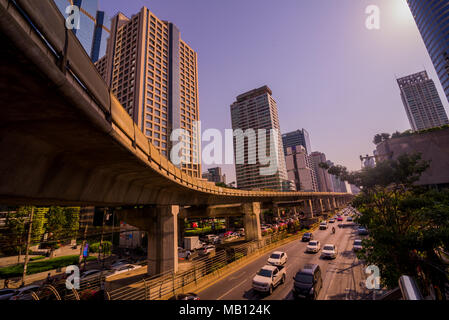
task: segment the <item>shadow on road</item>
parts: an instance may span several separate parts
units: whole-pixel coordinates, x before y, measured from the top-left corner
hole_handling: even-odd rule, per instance
[[[244,292],[243,298],[247,299],[248,300],[260,300],[265,297],[264,296],[263,294],[256,291],[252,289],[249,290]]]

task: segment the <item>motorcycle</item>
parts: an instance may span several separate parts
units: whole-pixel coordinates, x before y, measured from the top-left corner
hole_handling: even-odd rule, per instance
[[[333,226],[332,230],[332,234],[335,234],[335,228]]]

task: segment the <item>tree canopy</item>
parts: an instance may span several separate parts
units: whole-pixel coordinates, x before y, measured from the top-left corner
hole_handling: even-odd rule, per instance
[[[449,251],[449,190],[434,190],[414,185],[429,166],[429,162],[422,159],[420,154],[404,154],[395,159],[378,162],[374,168],[366,168],[356,172],[348,172],[344,166],[335,166],[328,168],[328,172],[359,187],[363,191],[353,200],[353,204],[362,215],[355,221],[369,230],[370,236],[363,241],[364,248],[358,255],[368,265],[372,264],[378,266],[381,271],[381,282],[388,287],[397,287],[399,277],[404,274],[416,276],[423,281],[430,281],[441,288],[447,274],[444,273],[445,266],[441,266],[437,272],[435,266],[442,265],[437,253],[440,249]],[[425,283],[421,288],[428,288],[430,283]],[[426,276],[422,277],[421,273],[427,271]]]

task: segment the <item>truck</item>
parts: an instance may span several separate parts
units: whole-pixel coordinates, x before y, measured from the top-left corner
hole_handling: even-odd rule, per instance
[[[184,249],[191,251],[194,250],[202,248],[204,244],[200,241],[198,236],[193,236],[189,237],[185,237],[184,240]]]
[[[279,285],[285,283],[286,275],[286,270],[285,266],[281,266],[265,265],[258,271],[254,277],[252,282],[252,286],[253,290],[264,293],[272,294],[273,290]]]

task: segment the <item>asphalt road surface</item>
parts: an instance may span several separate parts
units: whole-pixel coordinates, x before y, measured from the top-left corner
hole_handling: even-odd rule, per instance
[[[289,257],[286,266],[286,281],[275,289],[272,295],[258,293],[252,289],[252,280],[258,270],[265,265],[270,253],[262,256],[243,268],[197,293],[201,300],[292,300],[293,276],[307,263],[319,264],[322,271],[323,286],[318,296],[318,300],[359,300],[367,298],[369,291],[364,284],[367,276],[364,271],[365,267],[356,257],[353,251],[353,243],[355,239],[362,239],[357,235],[355,227],[337,228],[337,222],[329,225],[328,230],[316,230],[313,234],[315,240],[321,241],[321,249],[326,244],[336,244],[338,251],[338,257],[333,260],[320,259],[321,251],[315,254],[305,253],[307,242],[294,241],[272,251],[285,251]],[[336,230],[335,234],[331,233],[332,225]]]

